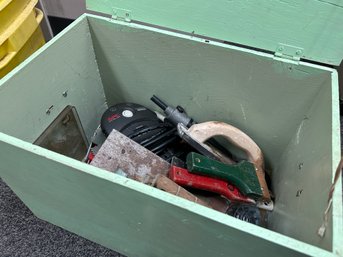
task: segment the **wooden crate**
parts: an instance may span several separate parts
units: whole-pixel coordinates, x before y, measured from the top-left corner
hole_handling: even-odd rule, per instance
[[[332,68],[298,59],[304,58],[338,65],[343,54],[336,41],[343,36],[338,30],[330,34],[324,28],[332,29],[342,23],[343,9],[318,1],[291,1],[287,3],[263,1],[256,2],[198,1],[197,5],[189,0],[182,2],[149,0],[144,3],[133,1],[117,1],[122,9],[110,8],[109,1],[89,1],[89,6],[94,10],[111,13],[112,18],[85,14],[31,57],[15,71],[0,82],[0,159],[1,163],[0,176],[38,217],[120,252],[129,256],[325,256],[343,256],[341,180],[337,184],[325,238],[319,238],[316,232],[322,221],[333,176],[340,157],[340,146],[337,72]],[[265,153],[267,169],[271,171],[272,183],[275,198],[275,209],[270,218],[269,229],[261,228],[177,197],[140,183],[41,148],[31,144],[68,104],[76,107],[88,139],[99,124],[103,111],[114,103],[131,101],[156,109],[149,99],[154,93],[174,105],[183,105],[197,121],[219,120],[233,124],[251,136]],[[238,43],[265,49],[259,50],[220,42],[213,37]],[[176,31],[139,23],[135,19],[183,31]],[[260,38],[264,33],[280,29],[274,38]],[[300,30],[314,32],[301,37]],[[279,23],[272,19],[274,14],[280,16]],[[288,31],[298,32],[298,37],[292,37]],[[297,38],[300,47],[292,46]],[[323,48],[323,44],[330,44],[333,48]],[[249,33],[242,30],[251,25]],[[196,33],[210,37],[204,39]],[[303,22],[295,19],[304,16]],[[249,11],[252,18],[247,20]]]

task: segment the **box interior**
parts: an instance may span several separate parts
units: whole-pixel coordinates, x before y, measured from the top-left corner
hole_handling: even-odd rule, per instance
[[[212,120],[224,121],[238,127],[252,137],[261,148],[265,157],[266,169],[272,179],[272,189],[275,196],[275,209],[269,217],[269,229],[302,241],[328,250],[332,249],[332,221],[330,217],[325,239],[318,238],[316,232],[322,221],[322,214],[326,207],[328,193],[332,176],[332,70],[313,65],[289,63],[277,60],[270,55],[181,35],[173,32],[162,33],[160,29],[146,29],[133,25],[124,25],[120,22],[110,22],[106,19],[90,16],[81,20],[70,30],[54,41],[18,73],[14,70],[10,79],[0,87],[0,104],[1,132],[32,143],[67,105],[75,105],[87,137],[91,137],[107,107],[120,102],[135,102],[156,110],[157,108],[149,99],[154,93],[172,105],[181,105],[198,122]]]

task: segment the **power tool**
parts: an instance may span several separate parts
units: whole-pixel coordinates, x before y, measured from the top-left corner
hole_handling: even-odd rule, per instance
[[[142,105],[134,103],[120,103],[112,106],[105,111],[101,119],[101,128],[106,137],[115,129],[154,153],[158,155],[170,163],[172,157],[175,156],[181,157],[186,154],[186,153],[189,148],[186,144],[182,143],[177,134],[177,130],[175,126],[167,120],[162,121],[157,117],[156,113]]]
[[[168,121],[177,127],[181,125],[187,128],[188,128],[197,123],[189,116],[188,115],[183,107],[179,105],[175,107],[168,105],[155,95],[154,94],[151,98],[152,103],[153,102],[163,110],[166,116],[167,121]],[[228,156],[231,160],[232,158],[232,154],[224,147],[213,138],[210,138],[207,143],[212,146],[213,146],[226,156]],[[196,148],[196,150],[202,153],[202,151],[206,151],[204,148],[203,150],[201,146]],[[194,148],[194,145],[191,146]],[[208,157],[212,157],[214,156],[210,156]]]

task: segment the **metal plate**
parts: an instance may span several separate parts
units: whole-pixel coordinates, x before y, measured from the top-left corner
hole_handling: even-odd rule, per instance
[[[34,143],[35,144],[50,150],[64,155],[78,160],[82,160],[85,156],[87,151],[87,147],[88,143],[83,129],[75,107],[71,106],[67,106],[48,127],[39,137]]]

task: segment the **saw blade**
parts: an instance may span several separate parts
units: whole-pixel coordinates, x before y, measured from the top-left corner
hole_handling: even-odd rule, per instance
[[[188,131],[187,127],[180,123],[177,126],[178,134],[181,138],[196,150],[203,155],[212,159],[216,160],[220,161],[219,160],[215,154],[211,151],[211,148],[204,144],[191,137]]]

